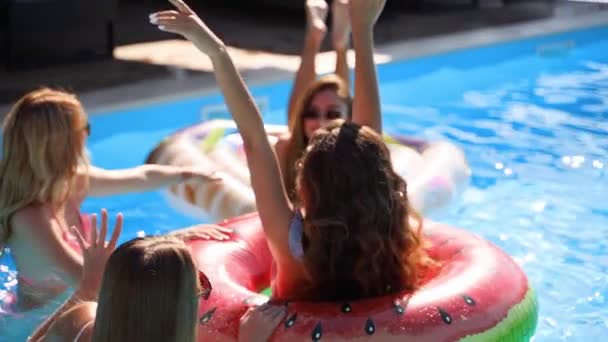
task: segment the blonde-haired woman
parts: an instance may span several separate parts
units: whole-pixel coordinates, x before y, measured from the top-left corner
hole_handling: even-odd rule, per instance
[[[33,333],[29,341],[120,342],[151,341],[196,342],[199,301],[207,299],[211,292],[211,286],[204,274],[197,271],[189,250],[182,240],[167,236],[136,238],[125,243],[114,250],[121,228],[122,220],[118,219],[109,243],[104,243],[107,232],[107,213],[103,211],[100,235],[87,241],[76,231],[78,242],[83,250],[84,270],[81,284],[70,299]],[[242,322],[238,341],[266,341],[286,314],[286,308],[266,305],[247,313]]]
[[[67,286],[77,286],[82,274],[82,255],[67,227],[75,226],[85,234],[89,229],[89,219],[79,213],[79,206],[87,195],[104,195],[147,190],[195,178],[206,181],[215,180],[207,170],[154,165],[148,165],[122,170],[104,170],[90,165],[85,151],[85,144],[91,128],[82,105],[74,95],[61,91],[44,88],[29,93],[18,100],[4,119],[3,128],[2,160],[0,160],[0,253],[3,247],[10,247],[18,273],[17,310],[26,310],[43,305],[63,292]]]

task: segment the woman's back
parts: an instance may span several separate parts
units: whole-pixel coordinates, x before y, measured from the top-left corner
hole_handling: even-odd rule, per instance
[[[72,225],[84,233],[86,229],[75,208],[66,208],[63,217],[55,216],[48,207],[41,205],[31,205],[16,212],[11,221],[12,234],[8,242],[12,257],[18,270],[18,305],[20,310],[27,310],[42,305],[65,291],[70,283],[65,281],[70,278],[62,270],[55,267],[57,259],[66,259],[62,263],[68,266],[73,264],[77,274],[78,262],[81,258],[79,248],[76,242],[72,240],[72,235],[63,228]],[[66,250],[69,255],[63,255]],[[58,248],[52,247],[58,244]],[[49,258],[50,253],[53,257]]]

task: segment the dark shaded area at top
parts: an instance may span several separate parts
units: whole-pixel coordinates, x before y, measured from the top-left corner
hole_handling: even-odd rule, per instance
[[[61,13],[82,22],[78,28],[65,33],[64,39],[58,39],[55,32],[53,49],[69,48],[74,45],[69,40],[98,44],[101,53],[97,56],[78,56],[74,58],[67,57],[48,66],[26,65],[22,67],[6,68],[6,50],[0,54],[0,104],[11,103],[24,93],[41,85],[57,86],[77,92],[81,92],[156,78],[169,77],[173,74],[167,67],[142,63],[112,59],[108,48],[104,57],[103,49],[108,45],[105,28],[88,32],[85,28],[97,11],[104,11],[104,3],[111,0],[100,0],[94,3],[77,0],[29,0],[22,3],[73,3]],[[564,6],[565,2],[548,0],[507,0],[500,8],[478,8],[472,0],[388,0],[387,6],[380,19],[375,32],[377,44],[424,37],[552,17],[557,6]],[[295,55],[299,54],[303,38],[305,22],[303,7],[304,0],[189,0],[190,4],[210,27],[229,45],[245,49]],[[117,46],[121,45],[169,39],[177,39],[175,35],[160,32],[148,22],[148,16],[151,12],[172,8],[168,1],[160,0],[117,0],[113,19],[111,41]],[[62,21],[45,12],[37,12],[33,17],[50,22],[45,32],[36,32],[26,20],[18,20],[18,29],[33,36],[52,33]],[[5,7],[9,2],[18,0],[0,0],[0,25],[7,25]],[[330,49],[330,39],[326,39],[323,50]],[[0,44],[7,38],[0,35]],[[569,4],[566,6],[586,6],[579,4]],[[0,26],[0,33],[7,28]],[[28,40],[24,39],[22,43],[27,44]]]

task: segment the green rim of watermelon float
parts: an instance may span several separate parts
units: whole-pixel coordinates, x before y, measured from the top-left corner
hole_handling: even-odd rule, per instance
[[[430,243],[428,254],[440,263],[440,270],[413,293],[400,293],[383,297],[347,302],[324,303],[288,302],[288,315],[275,331],[271,341],[348,341],[371,338],[380,341],[528,341],[534,335],[538,314],[536,295],[523,271],[510,256],[488,241],[472,233],[426,220],[424,224],[425,237]],[[225,221],[221,225],[235,228],[236,234],[230,241],[193,241],[190,246],[198,265],[205,273],[214,287],[209,299],[200,303],[199,341],[233,341],[237,339],[240,316],[250,307],[267,301],[268,297],[258,293],[270,285],[272,260],[257,214],[253,213]]]

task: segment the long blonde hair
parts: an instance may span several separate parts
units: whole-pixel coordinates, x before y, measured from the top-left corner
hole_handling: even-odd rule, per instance
[[[305,135],[303,113],[310,105],[314,97],[319,93],[326,90],[335,90],[339,98],[343,99],[348,107],[348,119],[350,119],[351,111],[351,100],[348,85],[343,79],[334,74],[329,74],[318,79],[309,86],[304,94],[298,101],[295,107],[295,115],[290,115],[291,119],[289,123],[290,138],[287,143],[286,152],[286,165],[282,165],[282,169],[288,170],[283,176],[283,180],[289,197],[293,200],[295,197],[295,182],[296,178],[295,165],[296,161],[299,160],[308,144],[308,139]]]
[[[196,269],[188,248],[181,240],[169,237],[148,237],[133,239],[123,244],[113,252],[107,263],[99,296],[92,342],[168,341],[177,342],[195,342],[196,334],[199,285]]]
[[[81,104],[73,94],[45,88],[30,92],[19,99],[4,119],[3,124],[2,158],[0,162],[0,252],[11,236],[10,223],[12,216],[18,211],[32,204],[42,204],[61,205],[69,198],[79,167],[89,165],[84,150],[83,130],[88,127],[87,117]]]

